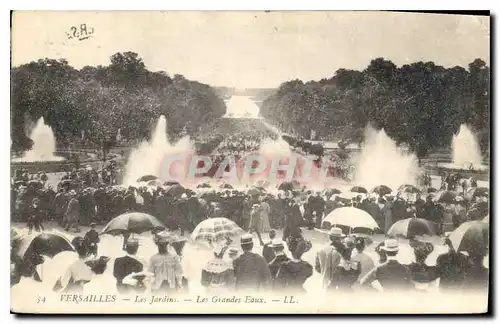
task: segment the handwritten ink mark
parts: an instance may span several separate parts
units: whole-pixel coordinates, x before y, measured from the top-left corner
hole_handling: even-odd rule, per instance
[[[94,28],[90,26],[85,23],[79,25],[79,27],[73,26],[70,27],[70,32],[65,33],[68,39],[68,40],[75,39],[82,41],[91,38],[94,34]]]

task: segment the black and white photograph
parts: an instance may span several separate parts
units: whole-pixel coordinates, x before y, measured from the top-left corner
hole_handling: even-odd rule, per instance
[[[11,22],[10,111],[10,308],[12,313],[70,314],[485,314],[490,308],[490,131],[490,17],[487,11],[467,14],[378,11],[261,11],[12,11]]]

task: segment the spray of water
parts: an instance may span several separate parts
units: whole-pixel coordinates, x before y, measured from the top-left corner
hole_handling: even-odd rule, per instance
[[[131,152],[127,163],[123,185],[132,185],[136,184],[138,178],[144,175],[154,175],[161,178],[164,174],[163,165],[167,156],[181,155],[186,156],[194,151],[194,147],[189,137],[184,137],[175,144],[170,143],[167,138],[167,122],[165,116],[161,115],[154,130],[150,141],[141,143],[138,147]]]
[[[396,190],[401,184],[416,184],[416,180],[419,174],[418,162],[416,156],[408,153],[397,145],[383,130],[377,131],[369,126],[365,133],[365,140],[360,153],[355,163],[356,167],[354,173],[354,182],[369,189],[381,184],[387,185]]]
[[[16,162],[26,162],[49,161],[57,161],[64,160],[64,158],[54,154],[56,150],[56,140],[53,132],[51,127],[45,124],[43,116],[38,119],[38,120],[29,137],[33,141],[33,145],[31,149],[25,153],[23,157],[13,160]]]
[[[452,140],[452,159],[455,166],[467,169],[471,166],[475,169],[479,169],[483,168],[482,164],[480,151],[478,143],[476,138],[473,132],[469,129],[467,125],[463,124],[460,127],[459,133],[454,136]]]
[[[247,96],[233,96],[228,100],[226,102],[227,111],[226,113],[226,117],[237,118],[259,118],[260,110],[259,108],[251,98]]]

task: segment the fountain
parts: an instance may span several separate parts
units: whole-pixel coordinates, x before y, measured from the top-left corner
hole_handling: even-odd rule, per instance
[[[259,114],[260,112],[259,108],[251,98],[247,96],[232,96],[226,103],[227,111],[224,117],[237,118],[259,118]]]
[[[479,171],[488,169],[486,168],[488,167],[482,164],[482,158],[477,140],[473,132],[469,129],[467,125],[463,124],[460,127],[459,133],[453,136],[452,143],[452,163],[440,163],[439,166],[446,169],[460,170],[473,171],[477,170]]]
[[[33,145],[31,149],[25,153],[22,157],[12,159],[13,162],[36,162],[57,161],[61,161],[65,159],[60,156],[55,156],[56,148],[56,143],[54,134],[51,127],[45,124],[43,117],[40,117],[37,122],[29,137],[33,141]]]
[[[379,131],[377,131],[368,125],[365,135],[365,140],[362,146],[361,151],[354,164],[356,166],[354,176],[354,182],[370,190],[372,188],[378,185],[384,184],[390,187],[394,190],[403,184],[416,184],[419,173],[418,160],[414,154],[410,154],[399,146],[387,135],[383,129]]]
[[[162,115],[158,120],[150,141],[141,143],[137,148],[131,151],[125,170],[124,185],[137,185],[137,179],[144,175],[153,175],[165,180],[166,175],[163,163],[168,156],[181,155],[186,157],[194,152],[194,148],[188,136],[184,137],[174,144],[170,143],[167,138],[167,122],[165,116]],[[182,172],[182,170],[176,170],[176,172]]]

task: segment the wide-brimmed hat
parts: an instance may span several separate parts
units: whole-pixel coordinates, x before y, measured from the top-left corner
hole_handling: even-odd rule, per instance
[[[158,244],[165,244],[169,243],[169,241],[165,231],[163,231],[158,233],[157,232],[155,242]]]
[[[384,241],[384,245],[382,246],[381,247],[382,250],[389,252],[394,252],[399,251],[399,244],[397,240],[395,239],[388,239]]]
[[[239,254],[239,250],[237,248],[231,247],[230,247],[227,252],[228,256],[230,257],[234,257],[238,255]]]
[[[274,248],[284,248],[284,241],[283,241],[279,239],[274,239],[273,241],[272,239],[271,246]]]
[[[139,246],[139,241],[137,239],[133,238],[129,238],[127,241],[126,246]]]
[[[241,245],[245,245],[253,243],[253,236],[250,234],[244,234],[241,238]]]
[[[331,237],[339,238],[343,238],[347,235],[343,234],[343,233],[341,229],[337,227],[333,227],[329,230],[328,235]]]

